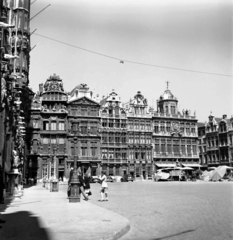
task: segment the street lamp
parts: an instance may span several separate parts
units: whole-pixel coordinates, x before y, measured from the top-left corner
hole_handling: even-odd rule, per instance
[[[53,151],[54,154],[53,159],[54,171],[53,178],[51,182],[51,187],[50,191],[53,192],[58,192],[58,181],[56,177],[56,153],[55,155],[56,151],[56,148],[54,148]]]
[[[79,183],[80,184],[78,177],[77,166],[77,160],[78,156],[76,154],[76,143],[77,143],[75,139],[74,146],[74,168],[70,183],[71,186],[70,187],[71,190],[70,191],[71,193],[69,197],[69,202],[80,202]]]

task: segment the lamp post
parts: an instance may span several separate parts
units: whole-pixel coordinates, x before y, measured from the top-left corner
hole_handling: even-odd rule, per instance
[[[71,184],[70,188],[71,193],[69,198],[69,202],[80,202],[79,183],[80,184],[78,177],[77,166],[77,160],[78,156],[76,154],[76,145],[77,141],[75,138],[74,147],[74,168],[73,173],[71,179],[70,186]]]
[[[53,178],[51,182],[51,187],[50,191],[53,192],[58,192],[58,180],[56,176],[56,148],[54,148],[53,151],[54,154],[53,159],[54,171]]]

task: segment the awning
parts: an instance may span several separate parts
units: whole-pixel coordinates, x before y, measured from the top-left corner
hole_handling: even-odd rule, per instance
[[[181,164],[185,167],[201,167],[201,165],[199,164],[194,164],[196,163],[192,164]]]
[[[159,167],[165,168],[170,167],[174,167],[177,165],[173,164],[158,164],[160,163],[156,164],[158,163],[155,164]]]

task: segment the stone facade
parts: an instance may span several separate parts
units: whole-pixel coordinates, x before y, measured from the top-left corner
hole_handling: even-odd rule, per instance
[[[152,118],[153,124],[153,150],[154,169],[168,167],[181,166],[185,166],[194,168],[200,167],[199,163],[198,148],[197,121],[195,114],[191,115],[191,110],[184,110],[180,113],[178,107],[178,102],[177,98],[173,95],[169,89],[167,88],[164,93],[157,101],[157,111],[155,111]]]
[[[211,114],[209,117],[208,122],[204,123],[200,123],[198,129],[199,144],[200,160],[202,165],[208,167],[216,167],[220,165],[233,166],[233,116],[229,120],[225,114],[222,118],[216,118]]]
[[[80,84],[69,93],[64,92],[62,80],[56,75],[52,75],[44,85],[40,83],[40,91],[35,95],[31,111],[32,132],[31,151],[29,163],[29,171],[32,177],[40,178],[46,175],[55,175],[59,177],[68,177],[70,169],[76,159],[80,168],[85,172],[89,171],[92,175],[99,175],[101,170],[106,170],[107,175],[121,175],[128,174],[141,179],[152,179],[157,168],[180,164],[198,167],[199,163],[197,144],[197,120],[195,116],[191,116],[190,111],[179,112],[177,106],[178,101],[168,88],[157,102],[157,111],[149,106],[147,100],[140,91],[126,103],[122,103],[120,98],[114,90],[100,100],[94,97],[86,84]],[[33,169],[33,162],[37,163]]]

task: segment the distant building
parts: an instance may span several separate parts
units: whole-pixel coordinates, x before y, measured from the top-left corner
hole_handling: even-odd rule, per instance
[[[183,110],[182,112],[179,112],[178,107],[178,100],[171,92],[167,87],[164,93],[160,97],[157,102],[157,111],[153,115],[152,119],[153,123],[153,160],[155,169],[160,168],[172,167],[177,166],[185,166],[195,168],[193,169],[200,167],[199,161],[198,150],[198,141],[197,124],[197,120],[195,114],[191,116],[191,111],[187,110]]]
[[[44,85],[40,83],[39,92],[35,95],[31,108],[31,126],[30,130],[31,148],[28,160],[28,177],[41,179],[44,175],[68,178],[70,170],[76,158],[79,167],[84,172],[88,171],[93,175],[98,175],[104,169],[108,175],[120,175],[129,174],[137,178],[152,179],[156,169],[179,165],[192,167],[196,168],[200,166],[197,146],[197,119],[187,109],[180,113],[177,106],[178,101],[168,88],[159,99],[156,111],[148,105],[147,100],[139,90],[136,95],[126,103],[122,103],[119,96],[114,90],[109,94],[101,99],[93,97],[93,93],[89,89],[86,84],[80,84],[69,93],[65,92],[63,88],[63,82],[59,76],[53,75],[48,78]]]
[[[134,98],[124,105],[126,109],[127,113],[128,125],[128,169],[127,173],[135,176],[133,177],[142,177],[146,179],[152,177],[153,172],[152,165],[153,167],[152,154],[152,134],[153,130],[152,125],[152,113],[149,108],[146,98],[142,95],[140,91],[138,91]]]
[[[225,115],[221,118],[216,118],[211,114],[208,120],[205,124],[199,124],[198,130],[199,144],[200,156],[200,160],[202,165],[208,167],[216,167],[222,165],[233,166],[233,117],[227,120],[227,115]]]
[[[121,103],[120,98],[117,93],[113,90],[108,96],[103,98],[100,102],[101,108],[100,112],[101,120],[101,125],[100,129],[101,135],[101,148],[102,170],[106,171],[107,175],[122,175],[127,173],[128,161],[128,155],[127,150],[128,152],[127,137],[127,117],[126,112]]]

